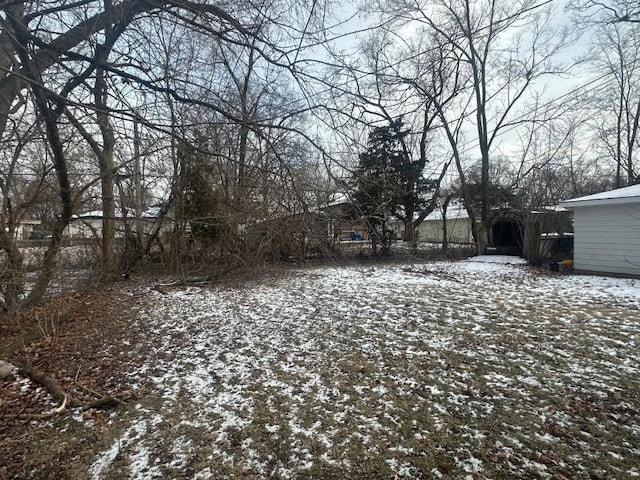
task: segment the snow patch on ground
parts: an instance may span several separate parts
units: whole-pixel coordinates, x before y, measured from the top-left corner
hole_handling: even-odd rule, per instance
[[[89,470],[92,479],[97,480],[104,478],[103,474],[116,459],[119,456],[127,455],[129,464],[130,478],[143,478],[147,479],[158,478],[164,478],[159,466],[149,464],[151,463],[149,448],[145,440],[153,426],[162,423],[162,417],[158,415],[152,415],[148,418],[144,418],[136,421],[117,439],[113,443],[110,448],[100,454],[96,457]]]
[[[467,260],[468,262],[479,263],[488,263],[508,265],[526,265],[527,261],[521,257],[504,255],[480,255],[478,256],[472,257]]]
[[[640,364],[637,354],[640,317],[640,280],[544,274],[506,260],[495,263],[482,260],[468,262],[310,269],[242,288],[187,288],[164,295],[151,290],[146,314],[138,325],[149,332],[147,345],[133,346],[132,352],[155,352],[142,367],[130,373],[131,383],[145,386],[158,405],[137,408],[135,419],[114,444],[96,457],[90,471],[92,479],[107,478],[123,456],[129,478],[169,478],[188,475],[192,478],[334,476],[376,476],[401,478],[487,476],[582,477],[604,469],[610,477],[631,476],[640,462],[638,439],[640,424],[637,401]]]

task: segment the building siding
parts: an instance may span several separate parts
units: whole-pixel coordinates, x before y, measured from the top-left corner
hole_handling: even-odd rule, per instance
[[[472,239],[470,220],[467,218],[447,219],[447,232],[448,242],[464,244],[471,243]],[[439,219],[437,220],[425,220],[418,228],[418,237],[419,241],[433,243],[442,243],[443,239],[443,221]]]
[[[575,236],[574,251],[574,268],[578,271],[607,273],[623,275],[640,275],[640,200],[638,203],[619,205],[587,206],[575,208],[574,225]]]

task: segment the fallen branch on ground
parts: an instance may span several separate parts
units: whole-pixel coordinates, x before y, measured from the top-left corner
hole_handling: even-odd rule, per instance
[[[52,395],[55,400],[61,403],[61,406],[47,414],[37,415],[38,418],[42,417],[47,418],[61,413],[68,408],[80,408],[83,410],[113,408],[124,403],[123,400],[113,396],[104,396],[93,401],[83,402],[75,398],[69,393],[64,390],[54,379],[28,365],[13,361],[12,363],[18,368],[20,373],[41,385]]]
[[[152,287],[152,290],[156,290],[157,291],[163,295],[168,295],[168,292],[159,286],[158,287],[157,285]]]
[[[159,283],[153,286],[152,288],[162,292],[159,288],[165,287],[188,286],[196,286],[203,285],[211,281],[211,276],[207,276],[205,277],[196,277],[188,279],[178,280],[172,282],[164,283]]]
[[[447,280],[456,282],[461,283],[459,279],[453,276],[446,273],[426,269],[422,270],[417,270],[409,267],[407,268],[403,268],[402,271],[408,273],[414,274],[426,277],[430,277],[435,276]]]
[[[178,280],[172,282],[164,283],[159,283],[152,286],[152,290],[156,290],[163,295],[168,295],[168,292],[166,290],[167,287],[196,286],[201,286],[205,285],[210,282],[212,278],[210,275],[206,277],[202,277],[194,278],[190,279]]]

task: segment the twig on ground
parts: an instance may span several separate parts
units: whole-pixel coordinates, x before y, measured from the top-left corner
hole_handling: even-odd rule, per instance
[[[442,279],[456,282],[461,283],[460,279],[448,274],[441,272],[426,269],[422,270],[418,270],[408,267],[401,270],[405,272],[418,275],[426,277],[434,276]]]
[[[152,290],[156,290],[157,291],[163,295],[168,295],[168,292],[160,287],[161,286],[156,285],[152,287]]]
[[[206,276],[204,277],[196,277],[189,279],[177,280],[172,282],[155,284],[153,288],[160,291],[157,287],[165,287],[188,286],[196,286],[203,285],[211,281],[211,276]]]

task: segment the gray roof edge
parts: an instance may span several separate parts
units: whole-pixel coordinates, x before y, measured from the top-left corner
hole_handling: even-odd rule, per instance
[[[633,185],[625,187],[612,190],[575,198],[566,200],[560,204],[566,208],[570,208],[582,206],[590,206],[615,204],[630,203],[640,203],[640,185]]]
[[[617,198],[610,198],[590,199],[586,198],[582,199],[568,200],[560,203],[561,206],[568,209],[572,209],[578,207],[598,206],[611,205],[615,205],[635,203],[640,203],[640,197],[619,197]]]

